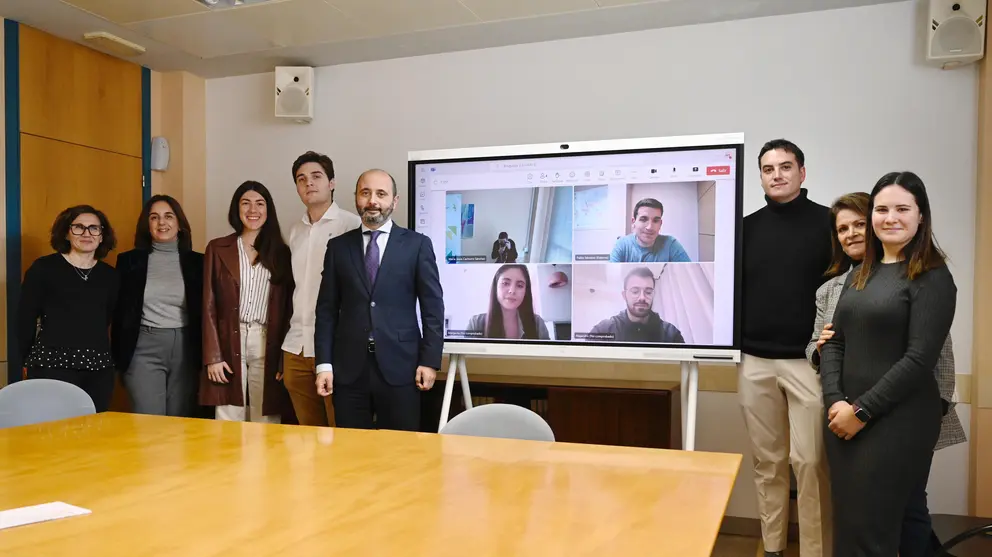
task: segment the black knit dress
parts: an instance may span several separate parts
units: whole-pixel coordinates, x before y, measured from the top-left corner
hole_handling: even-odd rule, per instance
[[[834,514],[834,556],[839,557],[897,557],[902,521],[912,490],[927,475],[942,416],[941,398],[933,371],[954,317],[957,288],[946,266],[926,272],[910,282],[904,263],[878,264],[863,290],[852,288],[855,272],[850,273],[834,314],[835,337],[822,347],[820,370],[826,412],[837,401],[846,400],[867,410],[872,419],[851,441],[842,440],[827,428],[829,421],[825,419],[824,444],[829,463]]]

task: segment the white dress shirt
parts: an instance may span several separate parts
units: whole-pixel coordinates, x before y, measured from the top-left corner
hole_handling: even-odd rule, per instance
[[[290,328],[281,347],[286,352],[307,357],[314,357],[314,326],[316,301],[322,276],[323,261],[328,240],[359,227],[362,220],[353,213],[342,209],[334,202],[317,222],[312,225],[306,211],[300,221],[294,222],[289,232],[289,244],[292,254],[292,269],[295,282],[293,297],[293,313],[290,323]]]
[[[382,233],[377,237],[377,243],[379,250],[379,264],[381,265],[382,259],[393,224],[393,220],[389,219],[377,230]],[[363,257],[367,253],[369,243],[371,239],[371,230],[363,222],[361,226],[363,242]]]
[[[377,230],[382,233],[377,236],[377,244],[379,248],[379,263],[381,264],[391,230],[394,223],[390,218]],[[363,223],[361,225],[363,244],[363,261],[371,239],[371,234],[366,234],[372,230]],[[334,371],[332,363],[323,363],[317,362],[315,371],[318,373]],[[343,325],[338,322],[338,326]]]
[[[240,289],[239,317],[242,323],[250,324],[254,323],[265,325],[267,321],[268,304],[271,273],[260,261],[251,262],[245,249],[243,239],[239,236],[237,242],[239,254]]]

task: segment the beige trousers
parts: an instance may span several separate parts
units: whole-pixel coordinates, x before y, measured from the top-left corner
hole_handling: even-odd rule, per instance
[[[832,557],[832,515],[828,468],[823,446],[824,411],[819,377],[805,359],[774,360],[741,355],[739,391],[745,424],[750,439],[763,542],[766,551],[783,551],[787,545],[790,493],[789,465],[790,461],[797,479],[800,557]]]
[[[273,416],[264,416],[262,410],[263,405],[266,332],[265,326],[256,323],[248,324],[242,323],[240,327],[241,359],[241,386],[246,405],[242,406],[227,405],[217,406],[215,416],[217,420],[261,422],[265,423],[280,423],[281,417],[277,415]]]

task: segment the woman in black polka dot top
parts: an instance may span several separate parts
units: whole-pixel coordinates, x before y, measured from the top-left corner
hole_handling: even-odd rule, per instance
[[[18,307],[18,354],[27,370],[28,378],[48,378],[72,383],[80,387],[90,395],[98,412],[107,411],[115,384],[115,373],[110,351],[109,328],[118,292],[118,275],[114,268],[102,261],[115,246],[116,240],[108,219],[102,212],[88,205],[70,207],[60,213],[53,224],[50,243],[55,253],[36,259],[25,274]]]

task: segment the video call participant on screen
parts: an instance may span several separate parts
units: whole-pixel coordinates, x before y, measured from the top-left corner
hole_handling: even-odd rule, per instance
[[[687,262],[691,260],[678,240],[671,236],[660,234],[664,209],[661,202],[652,198],[645,198],[637,202],[634,209],[632,219],[632,233],[617,240],[609,258],[610,262]]]
[[[508,238],[508,233],[504,231],[499,233],[498,239],[494,242],[491,256],[496,263],[515,263],[517,259],[518,254],[514,240]]]
[[[316,376],[314,360],[314,311],[321,278],[321,269],[328,240],[361,226],[361,219],[356,215],[344,210],[334,202],[335,174],[332,160],[325,155],[309,151],[297,157],[292,166],[292,173],[298,194],[306,209],[301,218],[294,221],[289,230],[289,245],[292,252],[292,271],[296,286],[292,298],[293,309],[289,330],[282,345],[284,382],[300,424],[312,426],[335,426],[332,397],[319,397],[314,387]]]
[[[658,343],[685,343],[684,339],[679,329],[671,323],[664,321],[657,312],[652,310],[655,292],[656,280],[651,270],[645,267],[637,267],[628,273],[624,280],[624,288],[622,294],[626,307],[622,312],[598,323],[589,333],[594,336],[591,340],[610,340],[620,342]]]
[[[767,205],[743,219],[743,337],[739,389],[745,425],[750,438],[763,540],[766,556],[781,556],[787,542],[790,491],[789,460],[797,478],[800,552],[803,557],[832,557],[832,515],[827,466],[823,447],[824,412],[820,380],[805,359],[805,350],[816,311],[815,298],[831,260],[831,234],[829,209],[808,199],[806,189],[801,187],[806,177],[803,152],[793,143],[780,138],[764,144],[757,157]]]
[[[473,316],[469,321],[465,331],[470,338],[480,335],[485,338],[520,339],[550,339],[550,335],[544,320],[534,312],[531,277],[525,265],[516,264],[500,266],[495,274],[491,286],[488,312]]]
[[[398,226],[390,219],[398,200],[395,180],[387,172],[377,169],[363,172],[356,185],[356,206],[362,219],[362,226],[330,240],[325,253],[322,277],[316,304],[315,336],[316,388],[321,397],[333,394],[336,425],[340,427],[419,431],[421,392],[433,386],[442,358],[444,309],[443,293],[433,247],[428,236]],[[422,336],[417,314],[418,301],[422,318]]]

